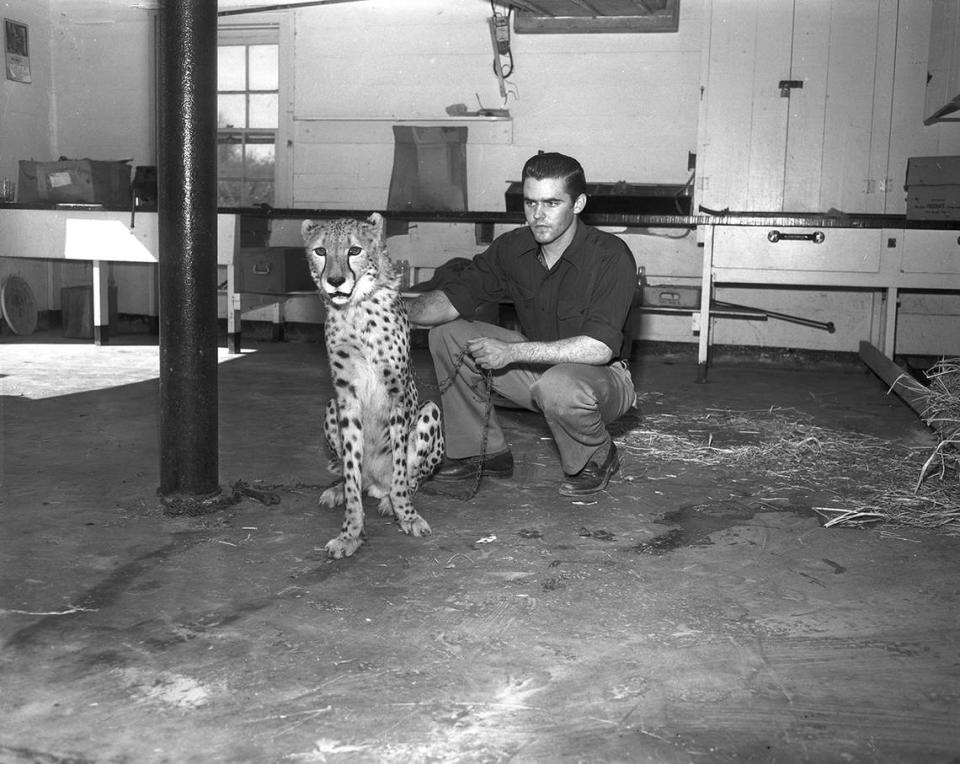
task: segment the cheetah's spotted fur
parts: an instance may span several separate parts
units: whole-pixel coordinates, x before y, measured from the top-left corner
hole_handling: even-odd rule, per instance
[[[325,506],[345,505],[345,517],[339,535],[328,542],[324,549],[334,558],[352,555],[362,542],[364,520],[362,490],[379,499],[380,515],[395,515],[403,532],[417,536],[431,533],[430,525],[413,509],[412,498],[421,481],[439,465],[444,449],[439,406],[430,400],[421,405],[410,365],[409,322],[399,290],[399,276],[384,250],[383,217],[375,213],[366,221],[347,219],[303,221],[301,228],[310,270],[326,308],[325,341],[336,396],[327,403],[324,430],[332,456],[329,469],[340,474],[343,480],[323,492],[318,503]]]

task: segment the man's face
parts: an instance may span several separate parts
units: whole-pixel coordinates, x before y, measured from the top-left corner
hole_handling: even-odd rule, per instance
[[[566,233],[585,204],[585,195],[574,200],[565,189],[563,179],[549,178],[540,180],[525,178],[523,185],[524,209],[526,221],[538,243],[542,245],[554,242]]]

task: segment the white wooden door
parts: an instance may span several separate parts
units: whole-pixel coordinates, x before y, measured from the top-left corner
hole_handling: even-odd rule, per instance
[[[714,210],[781,210],[784,166],[784,144],[787,122],[787,99],[780,99],[778,81],[789,71],[792,34],[793,0],[711,0],[707,5],[706,22],[704,87],[701,95],[700,134],[696,187],[698,204]]]
[[[698,159],[697,203],[712,209],[817,213],[834,209],[849,213],[883,213],[891,112],[897,0],[712,0],[708,2],[705,68]],[[781,89],[781,81],[798,85]]]

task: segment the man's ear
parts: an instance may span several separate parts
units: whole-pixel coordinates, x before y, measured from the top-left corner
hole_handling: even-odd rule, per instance
[[[580,214],[586,206],[587,200],[587,195],[582,193],[574,200],[573,210],[575,214]]]

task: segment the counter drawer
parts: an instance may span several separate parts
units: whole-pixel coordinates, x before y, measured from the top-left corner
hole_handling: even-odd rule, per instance
[[[960,273],[960,230],[944,230],[906,229],[903,234],[903,244],[901,260],[901,272],[906,273],[956,274]]]
[[[882,230],[875,229],[757,226],[720,226],[715,227],[714,239],[713,264],[719,268],[800,271],[873,273],[879,272],[880,266]]]
[[[238,249],[235,261],[235,287],[237,292],[268,294],[281,294],[303,291],[315,291],[316,287],[311,277],[304,250],[297,247],[264,247]]]

